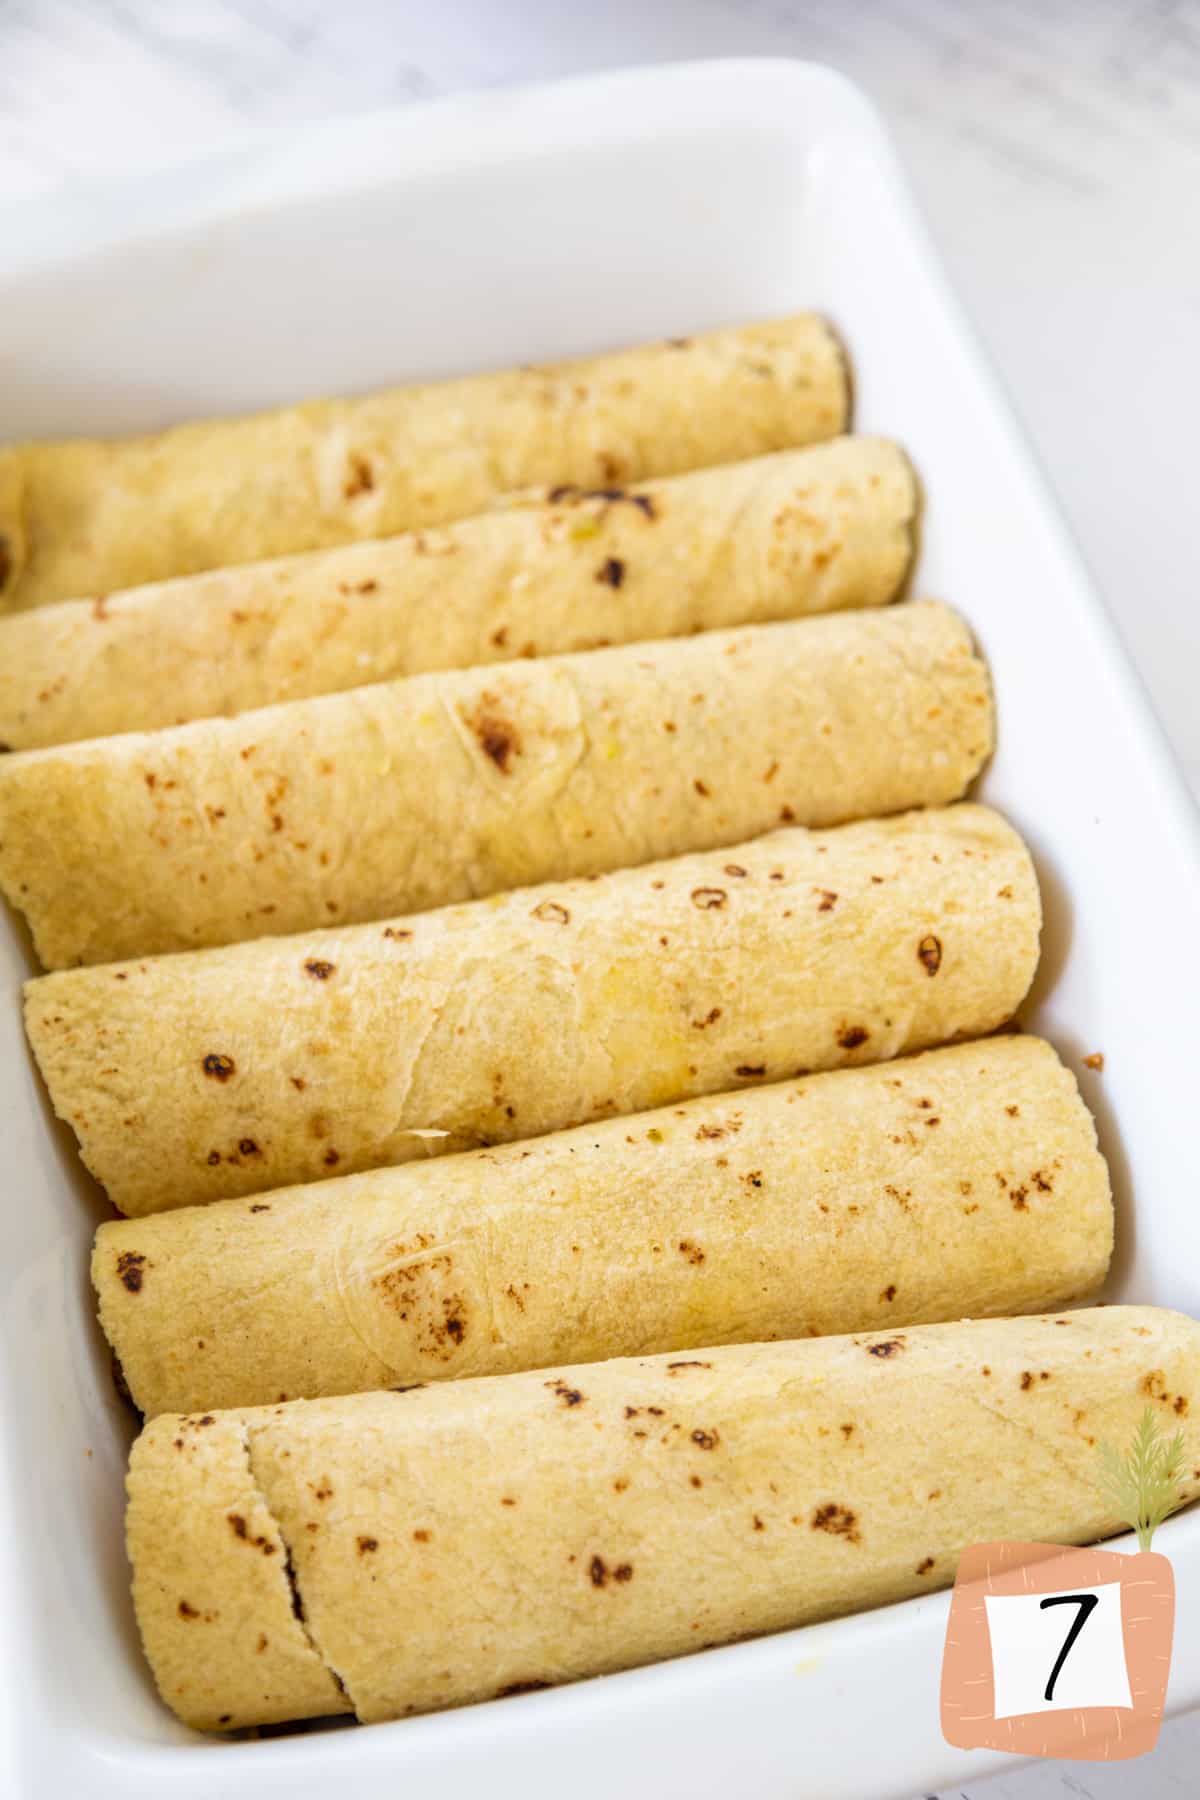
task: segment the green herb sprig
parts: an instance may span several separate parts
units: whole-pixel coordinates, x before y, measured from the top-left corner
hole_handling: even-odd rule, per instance
[[[1154,1531],[1183,1501],[1180,1489],[1185,1467],[1183,1431],[1166,1440],[1161,1434],[1153,1407],[1147,1405],[1130,1445],[1123,1453],[1107,1442],[1099,1443],[1100,1484],[1117,1517],[1136,1531],[1140,1550],[1149,1551]]]

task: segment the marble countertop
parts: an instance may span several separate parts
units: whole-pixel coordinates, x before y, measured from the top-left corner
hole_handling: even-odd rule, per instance
[[[631,64],[730,54],[797,55],[833,63],[874,95],[895,134],[953,279],[1001,373],[1199,799],[1200,711],[1191,689],[1200,671],[1195,525],[1195,404],[1200,395],[1200,0],[839,0],[615,0],[580,8],[554,0],[82,0],[0,0],[0,203],[93,175],[136,168],[210,148],[246,125],[296,123],[445,93]],[[1200,1713],[1169,1723],[1153,1756],[1130,1765],[1034,1764],[970,1786],[963,1800],[1182,1800],[1198,1791]]]

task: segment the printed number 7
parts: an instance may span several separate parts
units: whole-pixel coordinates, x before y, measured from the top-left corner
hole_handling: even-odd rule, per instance
[[[1072,1604],[1079,1608],[1052,1669],[1045,1691],[1044,1697],[1047,1702],[1053,1701],[1055,1684],[1067,1657],[1089,1616],[1098,1603],[1098,1596],[1094,1594],[1075,1594],[1045,1597],[1040,1603],[1041,1610],[1056,1606]]]

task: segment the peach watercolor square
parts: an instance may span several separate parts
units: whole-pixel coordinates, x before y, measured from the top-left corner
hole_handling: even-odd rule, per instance
[[[1067,1548],[1046,1543],[996,1542],[971,1546],[960,1557],[946,1634],[941,1683],[941,1729],[947,1742],[956,1747],[997,1749],[1020,1755],[1065,1760],[1125,1760],[1152,1750],[1160,1728],[1170,1663],[1174,1615],[1174,1580],[1170,1562],[1160,1554]],[[996,1690],[986,1603],[987,1596],[1043,1596],[1093,1592],[1109,1584],[1119,1584],[1122,1639],[1131,1706],[1097,1705],[1033,1711],[995,1718]],[[1061,1637],[1064,1641],[1073,1613],[1064,1606]]]

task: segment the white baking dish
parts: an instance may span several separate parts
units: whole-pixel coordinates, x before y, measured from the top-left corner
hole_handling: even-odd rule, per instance
[[[1028,835],[1038,857],[1048,911],[1043,969],[1027,1017],[1079,1069],[1084,1052],[1104,1051],[1104,1074],[1080,1070],[1113,1170],[1121,1215],[1112,1296],[1200,1310],[1200,1162],[1190,1028],[1200,1012],[1200,844],[1194,812],[1084,571],[939,272],[879,124],[860,94],[828,70],[781,62],[728,62],[626,74],[418,107],[402,114],[261,139],[204,166],[9,212],[0,231],[0,436],[133,429],[332,391],[574,353],[815,305],[833,316],[854,354],[859,427],[900,436],[913,454],[929,493],[919,585],[965,611],[991,660],[999,697],[1000,749],[982,790]],[[944,1595],[595,1682],[392,1725],[228,1744],[188,1734],[160,1707],[136,1644],[121,1539],[122,1475],[130,1425],[113,1396],[86,1280],[90,1232],[102,1209],[33,1077],[19,1027],[18,984],[33,965],[12,924],[1,920],[0,1116],[4,1185],[0,1224],[0,1789],[6,1800],[204,1800],[243,1795],[368,1799],[434,1787],[440,1800],[677,1795],[696,1800],[753,1792],[828,1800],[897,1800],[985,1772],[1000,1759],[950,1752],[937,1725]],[[1200,1609],[1200,1512],[1169,1522],[1155,1545],[1173,1557],[1184,1623]],[[1168,1700],[1173,1711],[1200,1703],[1200,1636],[1179,1632]]]

